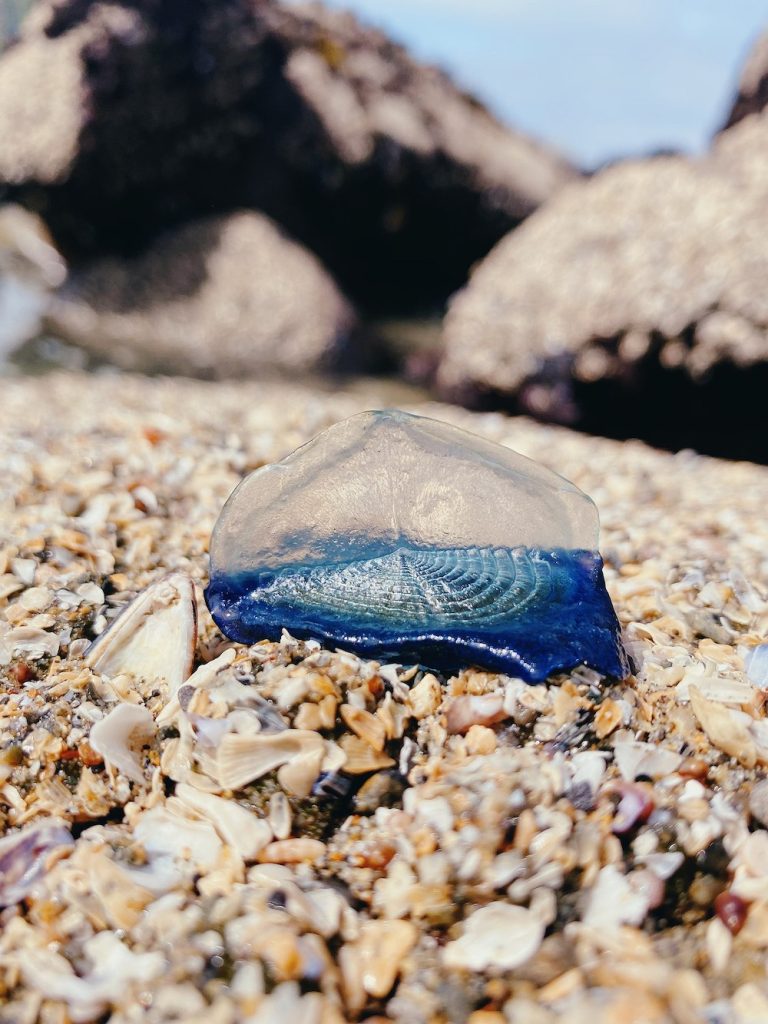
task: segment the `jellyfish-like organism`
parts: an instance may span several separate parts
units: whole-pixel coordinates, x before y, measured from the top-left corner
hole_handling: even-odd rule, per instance
[[[605,586],[598,546],[599,521],[595,504],[572,483],[506,447],[475,436],[447,423],[390,410],[362,413],[331,426],[278,463],[257,470],[242,481],[225,504],[212,536],[210,584],[205,596],[214,620],[228,638],[245,643],[279,638],[282,630],[367,656],[451,671],[474,664],[535,682],[583,663],[606,675],[623,677],[627,669],[618,622]]]

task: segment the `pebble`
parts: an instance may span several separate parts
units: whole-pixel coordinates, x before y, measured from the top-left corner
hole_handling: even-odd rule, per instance
[[[264,863],[289,864],[318,861],[323,858],[326,852],[325,844],[315,839],[302,837],[289,839],[278,840],[268,844],[260,853],[259,860]]]
[[[724,891],[715,898],[714,904],[715,912],[719,918],[733,935],[737,935],[743,927],[747,919],[748,905],[737,895],[728,891]]]

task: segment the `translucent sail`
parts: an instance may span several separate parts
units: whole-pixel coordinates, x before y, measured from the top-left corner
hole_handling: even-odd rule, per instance
[[[605,589],[597,546],[599,526],[595,504],[570,482],[509,449],[474,436],[448,424],[395,411],[367,412],[336,424],[280,462],[249,475],[230,496],[215,527],[211,548],[211,581],[206,596],[214,619],[227,636],[245,642],[279,636],[281,628],[373,656],[422,662],[446,669],[474,662],[534,680],[583,662],[607,674],[622,675],[625,667],[616,618]]]

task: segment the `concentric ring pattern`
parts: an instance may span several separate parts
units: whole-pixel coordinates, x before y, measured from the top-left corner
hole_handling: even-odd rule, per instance
[[[529,605],[558,600],[562,585],[549,562],[525,548],[417,549],[401,547],[387,555],[335,565],[320,565],[303,569],[284,569],[276,573],[273,582],[259,589],[259,599],[265,603],[280,603],[288,606],[323,609],[325,615],[339,616],[354,622],[386,622],[395,625],[434,629],[444,625],[494,625],[522,614]]]

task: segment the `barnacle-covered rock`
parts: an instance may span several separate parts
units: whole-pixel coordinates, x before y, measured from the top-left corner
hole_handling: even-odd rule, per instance
[[[0,187],[33,209],[42,207],[57,243],[75,259],[144,250],[161,230],[240,207],[264,211],[321,258],[351,297],[365,306],[390,309],[439,302],[464,281],[467,269],[503,235],[577,173],[558,153],[501,123],[439,70],[418,62],[383,33],[356,20],[351,14],[314,4],[209,0],[178,4],[168,18],[165,5],[123,0],[106,4],[90,0],[46,0],[35,5],[16,42],[0,59]]]
[[[642,439],[654,445],[767,462],[764,396],[768,374],[768,301],[764,284],[768,270],[768,248],[762,226],[768,202],[766,167],[768,116],[748,116],[720,136],[710,153],[698,159],[670,156],[619,163],[566,188],[499,244],[475,270],[467,286],[452,299],[444,328],[444,350],[438,373],[440,391],[468,404],[500,407],[575,426],[592,434]]]
[[[722,129],[727,129],[751,115],[763,111],[768,101],[768,32],[763,31],[755,40],[742,68],[739,80],[737,93]]]
[[[274,371],[305,372],[353,361],[354,313],[314,254],[284,234],[271,219],[255,211],[239,210],[222,216],[201,218],[165,232],[141,252],[129,258],[109,257],[78,267],[50,303],[45,320],[46,329],[100,358],[132,370],[164,371],[192,376],[232,377]]]
[[[597,552],[598,514],[590,499],[566,480],[514,452],[443,423],[394,411],[361,413],[330,428],[279,463],[259,470],[245,479],[229,499],[215,528],[211,549],[211,581],[206,597],[216,622],[228,636],[244,643],[278,635],[284,626],[299,637],[314,637],[374,656],[426,662],[450,669],[471,661],[538,681],[556,670],[584,663],[608,674],[622,675],[625,667],[616,618],[603,583],[601,558]]]

